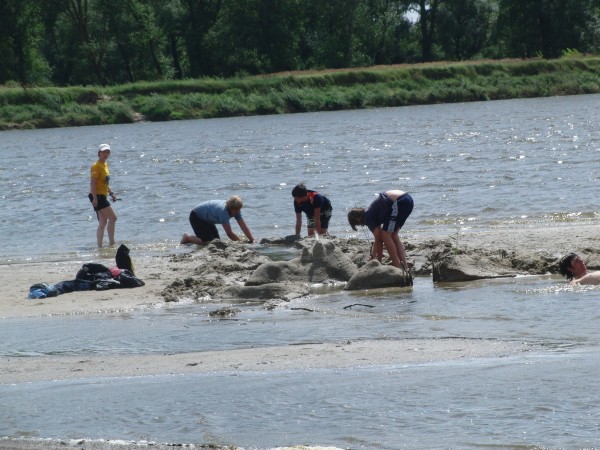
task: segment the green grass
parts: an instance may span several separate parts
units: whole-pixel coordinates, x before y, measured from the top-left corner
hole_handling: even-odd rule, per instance
[[[124,123],[140,120],[157,121],[340,110],[438,103],[446,103],[596,93],[600,92],[600,57],[588,57],[570,54],[558,60],[514,60],[424,64],[401,66],[381,66],[369,68],[275,74],[267,76],[251,76],[228,79],[212,78],[179,81],[147,82],[107,87],[19,87],[12,83],[7,86],[0,86],[0,129],[56,127]]]

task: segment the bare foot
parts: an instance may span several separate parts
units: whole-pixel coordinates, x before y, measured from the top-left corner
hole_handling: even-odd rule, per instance
[[[190,235],[188,233],[184,233],[180,242],[180,244],[187,244],[191,243],[190,239]]]

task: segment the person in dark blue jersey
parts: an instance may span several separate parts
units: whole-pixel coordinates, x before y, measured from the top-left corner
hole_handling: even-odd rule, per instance
[[[375,240],[372,257],[382,262],[384,245],[388,253],[393,265],[408,271],[408,265],[404,246],[398,235],[399,231],[412,212],[414,204],[411,196],[406,192],[399,190],[391,190],[377,194],[377,198],[366,208],[354,208],[348,212],[348,221],[354,231],[357,225],[367,226],[374,236]]]
[[[302,225],[302,213],[304,212],[307,218],[307,230],[309,236],[314,236],[315,232],[320,235],[324,235],[328,234],[328,229],[329,223],[332,213],[332,206],[329,199],[315,191],[307,189],[304,184],[297,184],[292,191],[292,195],[294,198],[294,208],[296,215],[295,235],[300,236]]]

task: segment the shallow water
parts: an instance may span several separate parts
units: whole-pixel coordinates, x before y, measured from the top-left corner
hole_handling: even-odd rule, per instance
[[[320,343],[364,339],[402,339],[459,337],[476,339],[485,338],[541,343],[554,348],[595,346],[600,344],[600,331],[595,323],[600,317],[595,299],[599,291],[595,288],[568,288],[558,278],[532,276],[467,283],[457,283],[445,286],[435,285],[426,277],[417,277],[413,288],[374,291],[369,296],[343,291],[293,300],[283,308],[268,310],[258,304],[166,304],[159,308],[101,315],[49,317],[4,320],[0,332],[0,357],[22,357],[48,355],[157,354],[258,347],[304,343]],[[235,315],[221,320],[208,315],[223,306],[233,306],[241,311]],[[572,311],[565,316],[565,302]],[[541,302],[544,308],[536,314]]]
[[[600,334],[598,327],[597,288],[569,288],[554,277],[521,277],[510,279],[435,287],[428,278],[417,278],[414,287],[361,296],[342,292],[296,300],[289,307],[268,311],[255,305],[234,305],[242,311],[232,319],[216,320],[207,314],[222,305],[168,305],[155,309],[92,316],[4,320],[0,329],[1,357],[28,357],[46,355],[156,354],[368,339],[430,339],[473,338],[475,346],[481,338],[533,343],[532,351],[511,356],[363,367],[358,360],[355,368],[242,372],[225,371],[203,374],[90,379],[1,385],[0,435],[63,439],[119,439],[138,441],[230,444],[252,449],[295,444],[332,445],[344,448],[519,448],[526,447],[577,448],[594,445],[600,429],[597,401]]]
[[[2,386],[3,403],[15,419],[10,428],[26,436],[35,428],[40,435],[79,438],[84,428],[87,438],[118,436],[123,439],[172,442],[174,435],[186,442],[228,444],[254,448],[290,444],[334,445],[344,448],[529,448],[534,446],[556,448],[578,448],[595,446],[599,432],[596,396],[572,385],[569,378],[595,388],[598,357],[589,351],[540,357],[528,356],[500,359],[385,367],[262,373],[221,373],[198,375],[91,380],[34,384],[25,389],[20,386]]]
[[[112,187],[123,199],[114,205],[118,216],[116,237],[139,253],[166,252],[175,249],[183,232],[190,231],[188,212],[200,201],[239,193],[246,201],[244,216],[257,238],[292,235],[295,222],[290,189],[300,181],[330,197],[334,210],[329,232],[341,236],[352,235],[345,218],[348,208],[367,205],[376,193],[393,187],[411,191],[416,204],[404,234],[479,228],[587,223],[598,220],[598,201],[592,193],[599,182],[595,163],[600,156],[600,95],[581,96],[322,113],[24,131],[0,132],[0,235],[4,237],[0,261],[51,258],[95,257],[95,216],[88,201],[89,169],[95,159],[99,142],[109,142],[113,149],[109,162]]]
[[[211,373],[194,375],[100,378],[0,385],[0,436],[67,439],[79,438],[166,442],[231,444],[249,449],[298,444],[331,445],[346,448],[579,448],[596,446],[600,428],[597,400],[600,351],[598,288],[571,288],[556,275],[434,285],[429,277],[419,277],[412,288],[355,293],[324,289],[269,312],[257,304],[164,304],[152,309],[89,315],[0,320],[0,359],[58,355],[92,356],[172,353],[370,339],[495,339],[533,344],[531,352],[500,358],[470,358],[426,363],[334,369]],[[182,232],[188,231],[187,212],[199,201],[239,193],[246,199],[245,218],[258,238],[291,235],[294,221],[290,190],[300,180],[330,196],[335,207],[330,232],[340,236],[353,236],[344,219],[347,208],[368,203],[373,193],[393,187],[409,190],[415,199],[415,210],[401,234],[409,239],[416,234],[589,223],[598,219],[596,196],[600,107],[600,96],[570,97],[264,117],[0,133],[3,155],[0,164],[0,207],[1,263],[71,259],[111,259],[114,251],[94,249],[94,222],[87,199],[88,171],[100,142],[109,141],[114,149],[110,162],[114,189],[124,196],[114,207],[119,215],[116,234],[138,255],[186,251],[177,245]],[[208,314],[224,305],[241,309],[237,316],[217,320]],[[262,249],[278,260],[294,255],[280,249]]]

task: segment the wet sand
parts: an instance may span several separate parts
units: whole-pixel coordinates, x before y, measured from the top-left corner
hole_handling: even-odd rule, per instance
[[[87,262],[96,262],[107,265],[105,261],[64,261],[60,262],[0,265],[0,280],[4,280],[0,289],[0,318],[9,318],[100,313],[114,311],[124,311],[151,306],[164,302],[161,293],[166,279],[177,272],[177,267],[168,268],[166,258],[147,257],[135,259],[136,275],[145,282],[145,286],[131,289],[117,289],[102,291],[85,291],[69,293],[42,299],[28,299],[29,287],[40,282],[54,283],[74,279],[79,269]]]
[[[233,372],[253,371],[258,372],[283,371],[289,370],[298,371],[316,369],[333,369],[355,367],[384,366],[487,357],[501,357],[531,350],[532,346],[517,342],[502,342],[494,340],[456,338],[452,339],[425,339],[349,341],[337,343],[323,343],[187,353],[181,354],[79,357],[61,356],[49,356],[34,358],[4,358],[0,365],[0,384],[105,377],[129,377],[159,375],[173,375],[198,373]]]
[[[409,339],[400,341],[380,340],[298,345],[178,354],[77,357],[0,358],[0,384],[107,377],[136,377],[166,374],[194,374],[219,372],[300,370],[378,366],[441,361],[469,358],[507,356],[532,350],[530,346],[521,343],[463,339]],[[41,282],[55,283],[74,278],[83,261],[0,265],[0,319],[104,313],[154,307],[163,303],[184,298],[188,301],[206,302],[224,285],[242,285],[263,257],[241,243],[229,243],[208,249],[191,246],[188,253],[156,257],[138,257],[132,254],[137,275],[146,285],[140,288],[76,292],[43,299],[27,299],[30,285]],[[405,241],[410,261],[414,262],[417,276],[431,277],[433,261],[441,255],[460,256],[485,264],[491,261],[500,276],[510,276],[520,273],[555,273],[558,259],[567,252],[577,251],[585,258],[591,270],[600,267],[600,226],[581,227],[556,227],[540,229],[514,229],[489,232],[470,232],[444,236],[409,236]],[[74,447],[80,449],[171,448],[175,445],[182,448],[204,448],[193,445],[96,441],[48,441],[0,439],[0,449],[53,449]],[[336,244],[356,260],[366,257],[370,242],[354,240],[335,240]],[[313,241],[305,239],[304,246],[311,246]],[[493,277],[495,272],[488,272],[484,277]]]
[[[380,341],[307,345],[170,355],[75,358],[48,357],[30,358],[0,358],[0,383],[12,383],[92,377],[135,376],[237,370],[275,370],[347,367],[354,365],[375,365],[438,360],[459,357],[479,357],[494,354],[499,351],[523,351],[523,349],[504,348],[502,343],[479,341],[475,343],[461,340],[409,341],[400,342]],[[0,265],[0,317],[4,319],[43,316],[78,315],[126,311],[157,306],[165,302],[184,298],[189,302],[210,302],[218,278],[220,285],[241,285],[264,258],[241,243],[218,244],[213,250],[191,246],[188,253],[166,256],[133,258],[137,275],[146,285],[138,288],[75,292],[44,299],[27,299],[29,286],[41,282],[53,283],[74,278],[83,263],[78,261],[9,265]],[[473,258],[504,253],[504,258],[528,274],[534,268],[541,271],[556,267],[557,259],[569,251],[578,250],[589,262],[589,267],[596,268],[600,259],[600,226],[575,228],[560,227],[532,230],[506,230],[482,233],[465,233],[459,237],[460,254]],[[455,237],[437,238],[413,236],[405,241],[410,259],[426,278],[432,255],[456,241]],[[344,247],[347,252],[359,248],[357,255],[369,247],[369,241],[337,240],[336,245]],[[265,307],[275,307],[286,300],[265,299]],[[313,240],[304,239],[306,245],[313,245]],[[540,260],[547,265],[539,267]]]
[[[204,445],[145,442],[136,443],[117,440],[109,441],[100,440],[90,441],[83,439],[61,440],[27,440],[29,439],[16,440],[4,439],[0,438],[0,449],[5,450],[60,450],[72,448],[79,450],[128,450],[141,449],[162,450],[185,449],[191,450],[198,449],[221,450],[233,450],[235,447],[225,446],[218,446],[211,444]],[[270,450],[342,450],[336,447],[307,446],[299,445],[300,446],[282,447],[277,447]]]
[[[42,282],[54,283],[73,279],[84,262],[95,262],[110,265],[104,261],[74,261],[0,265],[0,318],[8,318],[99,313],[121,311],[150,307],[168,301],[176,301],[182,298],[198,302],[211,301],[223,287],[242,286],[260,263],[269,260],[245,244],[227,242],[209,247],[188,246],[190,252],[171,256],[141,257],[132,254],[137,277],[145,281],[145,286],[139,288],[76,292],[43,299],[28,299],[29,286]],[[538,228],[534,229],[509,229],[490,232],[468,232],[444,236],[404,236],[409,261],[415,262],[415,276],[431,277],[432,261],[450,255],[460,264],[460,257],[469,258],[479,263],[483,278],[529,274],[556,273],[559,258],[572,250],[580,253],[586,261],[589,269],[600,269],[600,226]],[[366,261],[371,242],[364,240],[334,239],[334,243],[355,260]],[[306,294],[305,283],[296,283],[298,295]],[[311,239],[304,239],[301,244],[308,247],[315,242]]]

